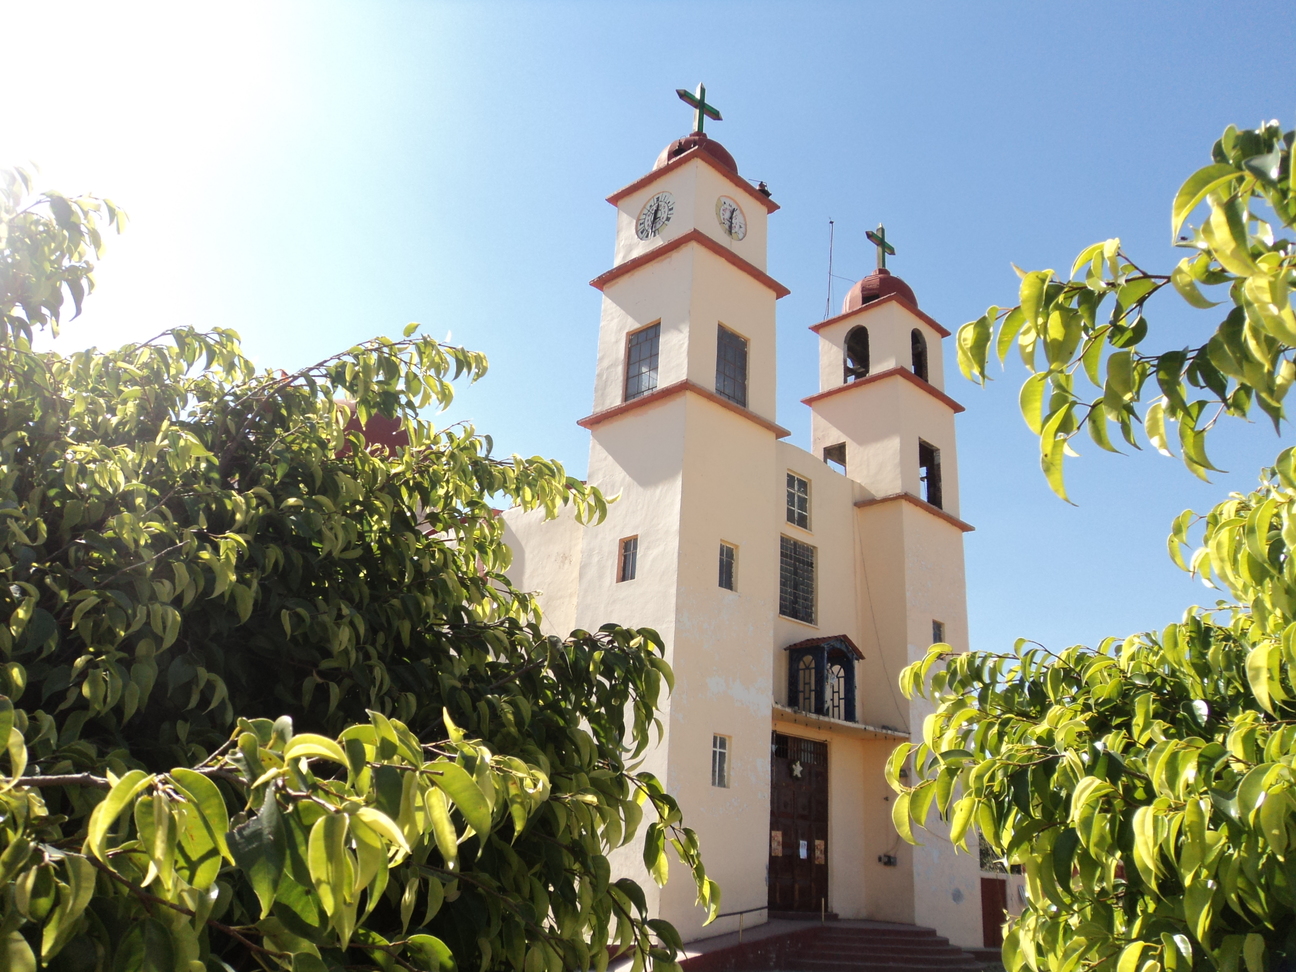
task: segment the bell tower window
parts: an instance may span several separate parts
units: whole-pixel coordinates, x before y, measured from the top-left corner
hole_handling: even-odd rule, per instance
[[[940,460],[940,450],[926,442],[919,440],[919,451],[920,480],[923,486],[922,499],[938,508],[943,508],[942,495]]]
[[[911,332],[912,369],[914,374],[924,381],[929,381],[928,356],[928,349],[926,339],[919,329],[915,328]]]
[[[718,329],[717,349],[716,392],[722,397],[743,407],[747,404],[748,343],[746,339],[721,325]]]
[[[657,390],[658,374],[660,321],[630,334],[627,343],[625,386],[624,400],[628,402]]]
[[[865,377],[869,374],[870,362],[869,336],[866,326],[857,326],[848,333],[845,345],[844,384]]]

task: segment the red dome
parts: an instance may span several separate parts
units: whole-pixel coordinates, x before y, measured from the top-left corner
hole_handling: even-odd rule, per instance
[[[711,139],[703,133],[695,132],[674,141],[661,152],[653,167],[654,171],[663,167],[674,159],[693,149],[698,148],[737,174],[737,165],[731,154],[719,143]]]
[[[873,273],[865,277],[850,288],[843,302],[842,313],[848,313],[885,296],[896,295],[916,308],[918,304],[911,288],[901,279],[893,275],[886,268],[880,268]]]

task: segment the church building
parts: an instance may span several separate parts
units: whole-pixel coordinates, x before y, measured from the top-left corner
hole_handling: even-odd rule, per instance
[[[724,917],[705,927],[688,879],[657,889],[644,873],[638,847],[619,850],[612,863],[647,887],[651,910],[674,923],[686,941],[752,927],[771,917],[834,915],[928,925],[961,947],[983,944],[978,862],[937,833],[919,832],[925,845],[912,848],[895,835],[883,765],[898,742],[921,738],[926,703],[901,696],[897,676],[936,641],[967,649],[963,534],[973,528],[960,519],[954,416],[963,409],[944,390],[942,342],[951,332],[922,311],[912,289],[885,268],[886,234],[869,235],[879,247],[879,268],[852,286],[839,315],[809,326],[819,350],[819,392],[808,398],[811,451],[790,444],[776,414],[776,302],[790,291],[769,273],[766,256],[770,219],[779,208],[764,185],[751,186],[728,151],[702,131],[705,117],[719,118],[699,90],[680,94],[696,108],[694,132],[669,144],[648,172],[607,197],[617,210],[613,266],[591,283],[603,293],[592,411],[578,423],[590,431],[589,481],[615,500],[601,525],[579,526],[570,513],[547,523],[539,511],[505,513],[515,584],[539,593],[548,631],[559,634],[612,622],[657,629],[677,680],[661,714],[665,735],[644,763],[679,801],[687,824],[697,831],[708,872],[722,887]]]

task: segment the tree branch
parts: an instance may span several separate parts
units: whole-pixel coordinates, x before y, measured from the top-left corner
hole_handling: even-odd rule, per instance
[[[158,904],[190,917],[198,917],[193,910],[152,894],[120,874],[94,856],[88,854],[84,857],[93,866],[129,890],[145,904]],[[205,923],[239,942],[250,950],[276,958],[291,958],[288,954],[265,948],[249,940],[235,928],[208,918]]]

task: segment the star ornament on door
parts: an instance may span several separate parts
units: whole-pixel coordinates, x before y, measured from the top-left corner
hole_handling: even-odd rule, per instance
[[[792,764],[790,768],[793,777],[800,778],[803,776],[803,764],[798,760]]]

